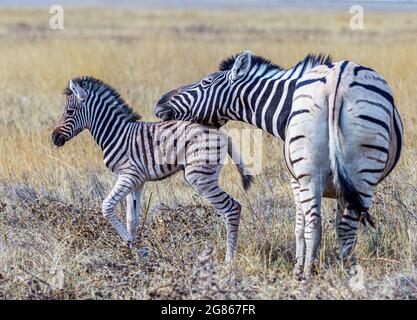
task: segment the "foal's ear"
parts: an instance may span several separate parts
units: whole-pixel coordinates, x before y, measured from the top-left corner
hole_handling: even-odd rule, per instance
[[[79,101],[83,101],[87,99],[88,94],[86,90],[82,88],[79,84],[75,83],[71,80],[69,82],[69,88],[75,95]]]
[[[250,70],[252,61],[252,55],[250,51],[246,51],[242,53],[235,59],[235,62],[231,70],[231,80],[234,81],[242,77],[243,76]]]

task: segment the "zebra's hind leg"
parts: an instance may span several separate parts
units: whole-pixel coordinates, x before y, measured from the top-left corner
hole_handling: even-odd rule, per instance
[[[380,179],[379,169],[376,170],[371,168],[369,163],[362,161],[361,163],[361,167],[355,169],[360,173],[356,176],[351,174],[350,176],[359,198],[356,202],[361,202],[360,209],[354,210],[353,204],[348,201],[346,196],[342,199],[338,199],[338,212],[339,216],[336,220],[336,229],[337,241],[339,249],[339,257],[343,264],[347,266],[352,265],[355,261],[355,257],[353,251],[357,241],[357,230],[360,222],[363,217],[362,214],[366,214],[372,202],[372,197],[377,183],[373,183]],[[348,172],[354,171],[354,169],[349,169]],[[362,220],[362,222],[367,222]]]
[[[320,212],[321,210],[321,200],[322,194],[318,183],[313,180],[310,175],[305,175],[303,178],[299,179],[300,187],[299,199],[305,219],[304,235],[306,252],[304,266],[304,276],[306,279],[310,278],[315,271],[316,263],[317,263],[318,251],[321,240],[321,233],[322,233]]]
[[[139,188],[133,191],[126,196],[127,209],[126,216],[126,226],[129,234],[132,238],[132,242],[136,240],[137,232],[137,228],[139,223],[140,217],[140,203],[141,195],[143,188],[142,184]]]
[[[305,217],[301,207],[301,204],[299,199],[300,185],[296,179],[292,178],[291,180],[291,184],[294,196],[295,203],[296,209],[295,234],[296,240],[296,263],[293,272],[294,278],[300,279],[303,273],[304,268],[305,256],[305,242],[304,235],[305,221]]]
[[[357,231],[359,222],[359,218],[356,212],[350,209],[348,205],[347,206],[343,205],[339,200],[337,207],[336,230],[336,234],[339,251],[339,258],[343,264],[350,263],[354,263],[354,257],[352,253],[354,247],[356,243],[357,237]]]
[[[200,195],[204,197],[214,206],[217,211],[224,219],[226,225],[227,239],[226,263],[229,264],[232,262],[237,250],[238,232],[240,219],[241,205],[225,192],[221,188],[218,183],[220,166],[214,165],[209,165],[201,166],[195,167],[185,167],[185,179]]]
[[[133,239],[126,228],[119,220],[116,215],[115,210],[116,205],[125,197],[135,188],[135,182],[128,176],[121,175],[119,176],[115,185],[109,195],[105,199],[102,204],[102,211],[103,215],[111,224],[115,228],[118,233],[126,242],[131,243]]]

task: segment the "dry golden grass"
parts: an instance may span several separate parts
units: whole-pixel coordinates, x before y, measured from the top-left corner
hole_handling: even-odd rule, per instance
[[[48,27],[49,12],[36,10],[0,11],[0,244],[0,298],[7,298],[293,298],[417,298],[417,217],[416,213],[417,177],[415,160],[417,155],[416,100],[417,67],[415,60],[417,53],[417,17],[416,13],[388,14],[365,14],[365,30],[359,31],[349,30],[349,13],[319,12],[138,11],[102,10],[65,10],[65,30],[52,32]],[[293,236],[294,208],[280,141],[264,134],[263,171],[248,194],[244,195],[232,167],[224,167],[222,185],[244,205],[240,236],[240,247],[234,273],[230,276],[224,266],[225,235],[222,221],[215,216],[213,209],[195,195],[179,175],[162,182],[147,184],[141,206],[146,214],[138,247],[148,248],[148,258],[127,250],[99,213],[100,203],[114,181],[102,163],[101,152],[86,132],[60,150],[51,146],[50,133],[62,110],[62,90],[70,78],[81,75],[93,75],[113,85],[131,106],[147,120],[155,120],[151,111],[156,99],[164,92],[215,70],[220,60],[245,49],[269,57],[278,65],[291,66],[310,52],[330,53],[335,59],[348,59],[371,67],[381,73],[391,85],[405,128],[405,145],[401,162],[391,176],[378,187],[372,211],[378,222],[377,230],[361,229],[356,252],[363,271],[364,286],[350,286],[352,279],[337,264],[333,227],[334,203],[326,200],[323,212],[323,241],[320,253],[320,276],[305,285],[291,279],[295,245]],[[230,123],[228,127],[245,126]]]

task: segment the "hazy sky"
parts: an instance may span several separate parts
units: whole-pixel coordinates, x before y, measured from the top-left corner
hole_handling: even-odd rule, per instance
[[[158,8],[200,8],[212,9],[221,8],[243,8],[247,9],[256,8],[297,8],[340,9],[348,7],[354,4],[359,4],[365,7],[386,10],[404,10],[417,9],[417,0],[344,0],[254,0],[135,0],[47,0],[0,0],[0,6],[5,7],[29,7],[50,6],[55,4],[59,4],[65,6],[87,6],[91,7],[98,6],[102,6]]]

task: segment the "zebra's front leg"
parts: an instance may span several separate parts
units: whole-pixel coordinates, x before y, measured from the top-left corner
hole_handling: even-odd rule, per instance
[[[305,221],[305,217],[301,207],[301,204],[299,199],[299,195],[300,185],[296,179],[292,178],[291,180],[291,184],[294,196],[295,203],[296,209],[295,234],[296,240],[296,263],[293,272],[294,277],[298,279],[302,276],[304,268],[305,252],[305,242],[304,235]]]
[[[116,205],[134,189],[134,185],[132,181],[129,177],[125,176],[119,176],[115,185],[109,195],[104,199],[102,206],[102,211],[103,215],[111,224],[115,228],[117,232],[122,238],[126,242],[130,243],[134,240],[126,228],[119,220],[116,215],[115,210]]]
[[[321,207],[321,194],[315,183],[312,181],[308,183],[300,182],[300,194],[299,198],[303,213],[305,217],[304,237],[305,241],[306,250],[304,268],[304,276],[306,279],[310,278],[315,271],[317,262],[319,245],[320,245],[322,232],[320,211]],[[311,180],[302,178],[301,180]]]
[[[130,193],[126,197],[127,207],[126,220],[126,226],[129,234],[132,238],[132,242],[136,240],[138,226],[140,218],[140,204],[141,194],[143,189],[143,185],[137,189]]]

